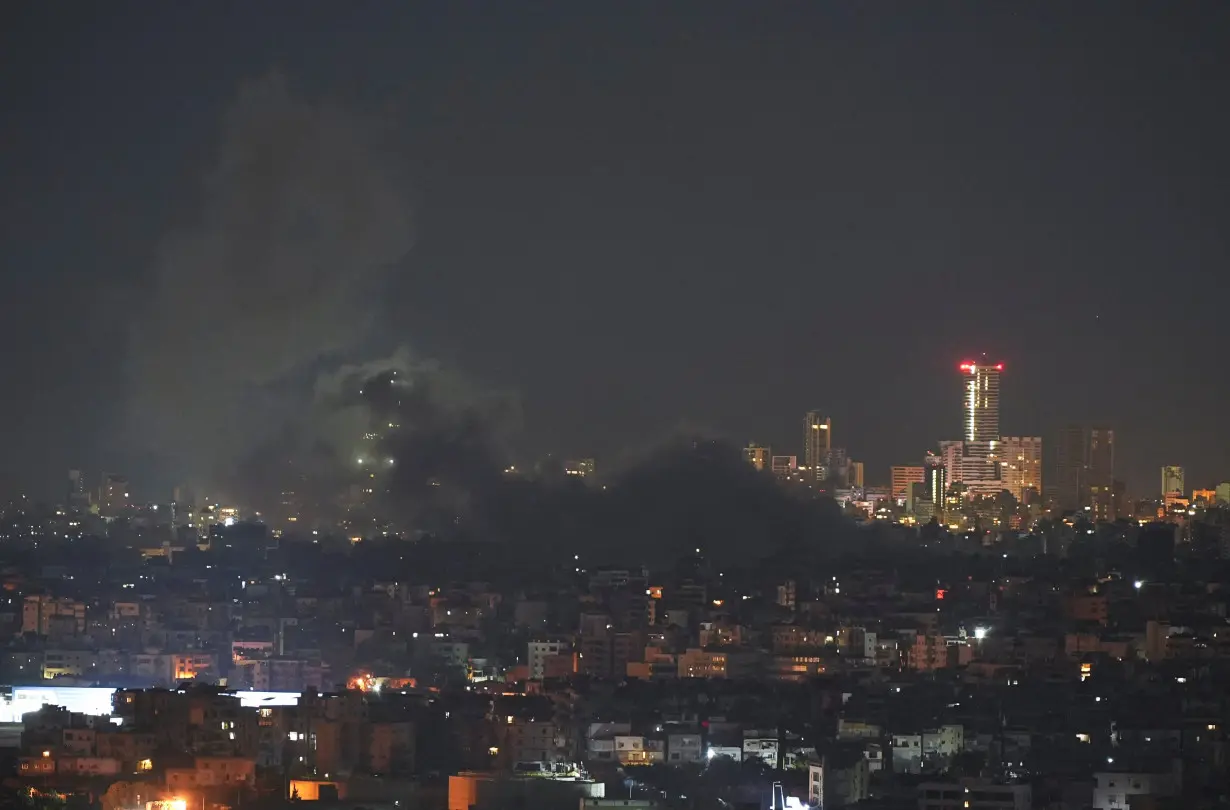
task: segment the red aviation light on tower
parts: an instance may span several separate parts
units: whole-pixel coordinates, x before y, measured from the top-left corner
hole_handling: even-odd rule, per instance
[[[976,364],[971,361],[966,361],[959,364],[959,369],[964,372],[970,373],[974,373],[976,369]]]
[[[998,363],[994,368],[998,371],[1003,371],[1004,369],[1004,364],[1002,363]]]

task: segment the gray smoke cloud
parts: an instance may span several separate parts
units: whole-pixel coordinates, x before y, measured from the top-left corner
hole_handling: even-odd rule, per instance
[[[130,427],[145,447],[208,479],[216,480],[255,443],[284,420],[278,388],[326,358],[342,358],[368,337],[377,293],[412,247],[411,209],[398,180],[398,161],[382,147],[383,124],[329,102],[303,99],[291,92],[283,75],[275,73],[243,84],[224,116],[216,158],[205,178],[197,217],[162,240],[152,271],[152,299],[133,329],[129,356],[131,380]]]

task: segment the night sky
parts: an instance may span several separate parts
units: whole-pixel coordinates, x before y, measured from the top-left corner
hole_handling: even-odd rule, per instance
[[[290,93],[377,120],[394,160],[387,178],[413,212],[413,245],[368,297],[346,358],[385,355],[401,344],[522,399],[524,450],[610,458],[687,425],[796,454],[803,411],[819,407],[834,418],[835,443],[866,464],[868,483],[887,483],[888,465],[916,462],[935,441],[960,435],[959,360],[983,354],[1004,363],[1002,433],[1047,436],[1063,422],[1102,423],[1118,432],[1117,471],[1136,495],[1156,495],[1160,464],[1185,465],[1189,488],[1230,480],[1226,222],[1230,209],[1230,3],[640,2],[278,2],[5,3],[0,21],[0,243],[5,436],[0,475],[29,492],[60,494],[68,467],[128,472],[144,498],[167,497],[166,460],[130,437],[132,313],[148,310],[168,234],[201,216],[202,188],[241,84],[279,70]],[[277,291],[243,292],[224,274],[182,313],[189,341],[216,339],[238,295],[251,314]],[[234,397],[225,372],[199,371],[192,383]],[[153,346],[185,337],[143,333]]]

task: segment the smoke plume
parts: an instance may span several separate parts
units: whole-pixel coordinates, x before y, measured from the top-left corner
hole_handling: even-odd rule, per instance
[[[130,426],[146,448],[215,482],[228,474],[250,448],[286,428],[286,401],[311,401],[310,395],[287,394],[288,385],[321,364],[349,355],[369,334],[376,295],[412,245],[411,211],[397,181],[397,162],[381,146],[381,125],[331,103],[297,98],[279,73],[244,84],[225,113],[215,159],[204,180],[199,209],[191,223],[162,239],[152,274],[152,297],[133,329],[129,356],[131,379]]]

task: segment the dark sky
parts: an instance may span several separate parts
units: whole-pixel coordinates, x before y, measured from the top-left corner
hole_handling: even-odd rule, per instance
[[[416,244],[372,306],[379,316],[373,347],[404,343],[523,399],[526,446],[568,454],[610,456],[687,423],[794,452],[805,409],[831,412],[837,442],[866,463],[869,482],[886,482],[889,464],[914,463],[932,443],[959,433],[959,360],[983,352],[1005,362],[1003,433],[1047,436],[1064,421],[1097,421],[1119,432],[1118,471],[1136,494],[1154,494],[1161,463],[1186,465],[1189,487],[1230,479],[1226,221],[1230,210],[1230,3],[705,2],[420,3],[356,2],[5,3],[0,25],[0,240],[5,442],[0,473],[34,492],[59,492],[66,468],[121,469],[153,481],[121,435],[129,313],[148,297],[159,240],[200,205],[201,181],[219,141],[222,115],[242,82],[279,68],[295,91],[384,117],[404,161],[404,192],[414,205]],[[208,306],[227,307],[225,289]]]

